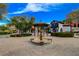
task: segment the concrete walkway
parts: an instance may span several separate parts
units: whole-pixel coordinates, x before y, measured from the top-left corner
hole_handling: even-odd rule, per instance
[[[19,37],[13,38],[9,37],[5,38],[1,37],[3,38],[0,38],[0,55],[5,56],[79,56],[79,38],[66,38],[54,37],[52,38],[53,44],[49,44],[42,46],[38,46],[31,43],[30,40],[32,37],[33,36],[29,37]]]

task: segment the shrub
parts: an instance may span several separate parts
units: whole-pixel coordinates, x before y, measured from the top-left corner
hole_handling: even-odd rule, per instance
[[[60,32],[56,33],[51,33],[51,36],[63,37],[73,37],[74,35],[74,33],[72,32]]]
[[[11,37],[22,37],[29,36],[33,35],[28,33],[26,34],[15,34],[9,36]]]
[[[0,35],[11,34],[8,32],[0,32]]]

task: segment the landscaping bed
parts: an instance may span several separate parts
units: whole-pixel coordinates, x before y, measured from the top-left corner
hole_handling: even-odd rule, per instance
[[[33,35],[28,33],[26,34],[13,34],[9,36],[11,37],[22,37],[29,36]]]
[[[51,33],[51,36],[63,37],[74,37],[74,33],[72,32],[58,32],[56,33]]]

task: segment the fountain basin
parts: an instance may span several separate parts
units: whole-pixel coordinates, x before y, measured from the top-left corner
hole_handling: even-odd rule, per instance
[[[52,42],[52,39],[47,38],[43,38],[43,40],[41,40],[38,38],[34,38],[32,39],[31,40],[31,41],[33,44],[40,45],[40,46],[46,44],[48,44]]]

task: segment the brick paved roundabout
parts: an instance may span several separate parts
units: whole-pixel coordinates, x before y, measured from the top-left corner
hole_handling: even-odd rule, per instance
[[[46,44],[42,46],[35,45],[30,42],[30,40],[32,37],[33,36],[29,37],[19,37],[13,38],[9,37],[3,38],[5,37],[0,37],[0,55],[3,56],[79,56],[79,38],[67,38],[53,37],[52,39],[53,43],[47,44]]]

